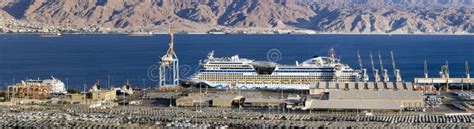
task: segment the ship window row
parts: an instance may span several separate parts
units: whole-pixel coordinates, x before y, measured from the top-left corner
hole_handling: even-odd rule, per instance
[[[309,84],[312,82],[316,82],[333,81],[338,81],[334,79],[315,79],[313,80],[243,80],[215,80],[210,82],[217,83],[226,83],[233,84],[231,83],[240,84]],[[346,80],[339,80],[339,82],[351,82],[356,81],[353,79],[350,79]]]
[[[239,62],[226,62],[212,63],[211,62],[208,64],[243,64]]]
[[[236,68],[240,67],[251,68],[250,66],[246,65],[205,65],[203,66],[210,67],[238,67]]]
[[[305,75],[245,75],[245,76],[241,73],[204,73],[206,74],[202,74],[202,76],[207,78],[211,77],[220,78],[260,78],[265,79],[284,78],[315,78],[327,76],[328,77],[333,77],[333,74],[314,75],[309,75],[311,76]],[[356,76],[342,76],[339,78],[353,78]]]
[[[335,68],[318,68],[310,67],[304,68],[298,67],[300,68],[285,67],[281,67],[278,69],[331,69],[331,70]]]
[[[291,79],[295,80],[300,79],[310,79],[308,80],[321,78],[328,79],[336,78],[333,76],[282,76],[278,77],[272,76],[274,77],[268,76],[244,76],[236,74],[218,75],[217,74],[209,75],[206,74],[201,76],[203,80],[219,80],[238,79],[243,79],[247,80],[252,79],[271,80],[286,79]],[[338,79],[350,79],[355,77],[341,77]]]

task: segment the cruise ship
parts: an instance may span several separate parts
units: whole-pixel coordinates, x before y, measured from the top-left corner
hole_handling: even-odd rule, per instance
[[[241,58],[237,55],[230,57],[214,57],[214,53],[213,51],[209,53],[207,59],[200,63],[201,69],[191,78],[193,82],[202,83],[213,88],[259,89],[285,89],[304,90],[309,89],[311,82],[351,82],[368,81],[368,77],[365,70],[356,70],[345,64],[341,63],[340,59],[336,58],[334,49],[329,49],[329,56],[316,56],[301,63],[298,62],[294,65],[284,65],[273,62],[265,61],[256,61],[251,59]]]

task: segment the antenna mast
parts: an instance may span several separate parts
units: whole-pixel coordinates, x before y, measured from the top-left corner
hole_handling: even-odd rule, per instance
[[[467,79],[470,79],[470,72],[469,65],[468,61],[465,62],[466,68],[466,75]]]
[[[381,53],[379,50],[379,56],[378,54],[379,58],[380,68],[381,72],[383,72],[383,80],[384,82],[388,82],[389,81],[388,74],[387,70],[383,68],[382,57],[381,58]]]
[[[424,72],[425,78],[428,78],[428,71],[427,62],[425,59],[424,64]]]
[[[335,63],[336,59],[336,54],[334,48],[331,48],[329,51],[329,55],[331,59],[330,58],[331,62],[331,63]]]
[[[374,80],[375,82],[379,82],[380,81],[380,77],[378,73],[378,71],[379,70],[375,69],[373,58],[372,51],[370,51],[370,53],[371,65],[374,76]]]
[[[390,51],[391,54],[392,64],[394,72],[395,79],[397,82],[401,82],[402,80],[400,73],[400,70],[396,68],[396,66],[394,56],[393,51]]]
[[[447,74],[447,78],[449,78],[449,65],[448,60],[446,60],[446,64]]]

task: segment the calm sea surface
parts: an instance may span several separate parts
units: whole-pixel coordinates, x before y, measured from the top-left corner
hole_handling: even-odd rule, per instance
[[[316,55],[326,56],[331,47],[335,49],[338,57],[354,68],[359,68],[356,56],[356,51],[360,51],[364,67],[370,68],[369,51],[374,51],[376,68],[379,68],[378,57],[378,51],[381,51],[384,65],[389,71],[389,76],[393,76],[390,54],[390,50],[394,52],[397,67],[401,69],[402,76],[405,81],[413,81],[413,77],[423,77],[423,61],[428,60],[430,76],[439,76],[440,66],[449,60],[451,77],[464,77],[465,69],[464,64],[466,60],[471,62],[471,66],[474,70],[474,36],[405,36],[399,35],[395,36],[381,35],[175,35],[175,50],[180,60],[182,78],[188,77],[194,73],[198,67],[199,60],[206,58],[208,52],[214,50],[216,57],[239,54],[241,58],[249,58],[259,60],[272,60],[282,64],[293,64],[297,61],[301,62]],[[101,81],[102,85],[106,85],[110,77],[110,85],[122,86],[127,78],[134,86],[142,86],[145,79],[145,86],[156,86],[156,65],[160,57],[165,53],[168,46],[168,35],[161,35],[146,37],[132,37],[124,35],[66,35],[56,38],[47,38],[34,35],[0,35],[0,86],[4,86],[28,78],[47,78],[54,76],[64,81],[68,80],[69,87],[81,88],[84,83],[89,87],[97,80]],[[266,58],[271,55],[278,55],[277,58]]]

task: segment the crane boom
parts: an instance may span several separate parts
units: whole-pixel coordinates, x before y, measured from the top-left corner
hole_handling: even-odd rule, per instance
[[[389,80],[387,70],[383,68],[383,66],[381,53],[379,50],[378,57],[379,55],[380,70],[382,73],[380,74],[383,74],[383,80],[384,82],[388,82]]]
[[[371,66],[374,76],[374,80],[375,82],[379,82],[380,81],[380,77],[378,73],[378,71],[379,70],[375,69],[373,57],[372,51],[370,51]]]
[[[362,76],[362,80],[365,82],[369,80],[367,73],[367,69],[364,68],[362,62],[361,57],[359,51],[357,51],[357,55],[360,71],[361,71],[363,75]]]
[[[384,70],[382,60],[381,53],[382,52],[378,51],[379,62],[380,66],[380,71],[383,71]]]
[[[396,64],[395,63],[393,51],[390,51],[392,63],[393,69],[395,74],[396,67]]]
[[[361,57],[359,51],[357,51],[357,56],[360,70],[361,69],[362,70],[363,69],[363,65],[361,59]]]
[[[394,57],[393,51],[390,51],[391,55],[393,70],[395,79],[397,82],[401,82],[402,81],[400,73],[400,70],[396,68],[396,65]]]

